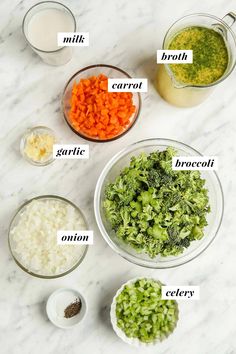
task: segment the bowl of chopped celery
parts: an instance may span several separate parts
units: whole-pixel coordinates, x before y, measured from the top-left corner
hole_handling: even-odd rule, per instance
[[[163,300],[161,295],[162,283],[158,280],[151,278],[141,278],[140,277],[131,280],[124,284],[117,292],[113,299],[110,312],[112,326],[116,334],[126,343],[136,346],[149,346],[154,345],[164,340],[175,330],[179,316],[178,303],[174,300]]]
[[[194,170],[172,170],[172,157],[177,156],[202,156],[199,152],[187,145],[173,140],[165,139],[148,139],[133,144],[127,147],[114,156],[107,164],[100,175],[95,191],[94,204],[95,215],[98,226],[103,237],[113,250],[132,263],[151,268],[168,268],[181,265],[197,257],[209,246],[214,239],[220,227],[223,214],[223,191],[217,175],[213,170],[198,171]]]

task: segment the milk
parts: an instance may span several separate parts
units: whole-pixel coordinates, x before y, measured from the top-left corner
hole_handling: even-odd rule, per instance
[[[49,3],[48,8],[41,8],[39,4],[30,10],[26,16],[24,27],[24,33],[33,50],[39,54],[46,63],[53,65],[60,65],[66,63],[71,59],[72,49],[69,47],[58,47],[57,40],[57,36],[58,32],[71,32],[75,31],[75,22],[73,16],[67,9],[65,11],[63,4],[60,8],[53,7],[52,3]]]
[[[28,39],[33,46],[41,50],[48,51],[58,50],[57,39],[57,32],[73,32],[74,28],[74,24],[70,15],[64,11],[56,9],[48,8],[50,9],[40,10],[37,14],[33,15],[28,24]]]

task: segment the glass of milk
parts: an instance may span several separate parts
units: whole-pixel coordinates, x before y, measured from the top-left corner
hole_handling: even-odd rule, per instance
[[[46,63],[52,65],[62,65],[68,62],[72,56],[72,47],[59,47],[57,43],[57,36],[58,32],[76,32],[76,21],[74,16],[70,9],[60,3],[52,1],[45,1],[37,4],[30,8],[24,17],[22,27],[26,40],[31,47],[42,59]]]

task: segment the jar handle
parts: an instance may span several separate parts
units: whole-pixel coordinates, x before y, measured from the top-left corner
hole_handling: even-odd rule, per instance
[[[233,12],[229,12],[229,13],[225,15],[222,19],[229,27],[231,27],[235,24],[236,20],[236,14]]]

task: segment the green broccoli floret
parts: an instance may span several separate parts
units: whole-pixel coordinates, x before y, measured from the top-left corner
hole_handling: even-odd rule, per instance
[[[114,182],[107,185],[105,189],[105,199],[103,204],[106,216],[117,236],[132,247],[138,252],[143,252],[148,254],[152,258],[158,255],[164,256],[172,256],[180,254],[190,245],[192,241],[201,239],[204,234],[204,228],[207,224],[207,214],[210,210],[209,202],[208,191],[205,187],[205,180],[201,178],[199,171],[172,171],[172,157],[176,155],[176,151],[170,147],[165,150],[152,152],[147,156],[144,152],[138,156],[132,156],[130,165],[124,168]]]

